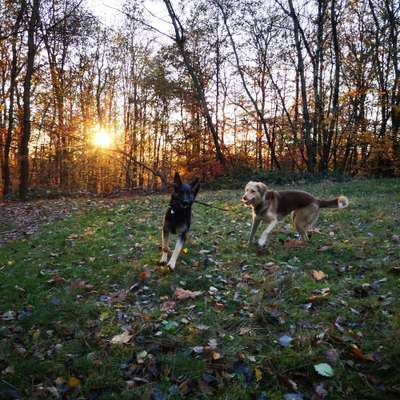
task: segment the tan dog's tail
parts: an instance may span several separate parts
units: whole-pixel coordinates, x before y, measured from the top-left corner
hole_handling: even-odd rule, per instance
[[[320,208],[336,208],[340,209],[344,208],[348,206],[349,202],[348,198],[344,196],[340,196],[336,198],[331,200],[327,200],[319,199],[318,202]]]

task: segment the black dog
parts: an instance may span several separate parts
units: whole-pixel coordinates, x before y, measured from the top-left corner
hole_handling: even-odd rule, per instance
[[[192,182],[188,184],[183,184],[180,176],[178,172],[176,172],[174,178],[174,191],[172,194],[170,203],[163,220],[162,237],[162,254],[160,264],[165,264],[167,261],[169,248],[168,247],[170,233],[175,234],[180,233],[173,253],[167,265],[173,270],[175,267],[177,259],[183,247],[191,222],[191,207],[200,188],[198,177]]]

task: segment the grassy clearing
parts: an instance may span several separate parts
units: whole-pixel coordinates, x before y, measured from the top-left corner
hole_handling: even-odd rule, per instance
[[[246,245],[250,222],[250,212],[238,203],[241,191],[202,192],[198,199],[231,209],[228,213],[195,205],[191,237],[173,274],[158,266],[160,225],[168,197],[155,196],[117,202],[101,208],[82,212],[46,227],[29,240],[10,243],[0,246],[0,398],[48,399],[54,397],[73,399],[280,399],[291,393],[305,398],[354,399],[398,399],[400,395],[399,289],[400,244],[391,237],[400,234],[400,180],[367,180],[342,183],[327,182],[299,187],[322,197],[344,194],[350,198],[350,207],[344,210],[323,210],[317,223],[320,233],[314,233],[306,247],[286,248],[283,241],[296,237],[287,219],[271,236],[267,253],[261,256]],[[194,299],[178,300],[173,296],[177,287],[203,293]],[[320,376],[313,367],[326,362],[333,368],[334,377]],[[111,339],[125,331],[131,336],[129,344],[111,344]],[[319,282],[312,277],[312,270],[322,271],[328,276]],[[278,343],[283,334],[292,338],[287,348]]]

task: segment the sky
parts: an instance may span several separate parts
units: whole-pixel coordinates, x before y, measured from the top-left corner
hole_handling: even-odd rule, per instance
[[[108,25],[112,25],[119,22],[118,21],[121,17],[121,13],[114,9],[122,9],[125,0],[85,0],[87,7],[92,11],[94,15],[100,18],[102,22]]]
[[[121,13],[117,10],[122,10],[124,3],[128,0],[84,0],[88,8],[92,11],[94,15],[100,18],[103,23],[111,27],[119,24],[119,22],[122,18]],[[162,20],[168,21],[169,17],[165,6],[161,0],[144,0],[144,7],[149,11],[145,13],[146,20],[150,22],[154,26],[163,31],[169,30],[168,24],[162,22]],[[159,17],[157,19],[153,16]]]

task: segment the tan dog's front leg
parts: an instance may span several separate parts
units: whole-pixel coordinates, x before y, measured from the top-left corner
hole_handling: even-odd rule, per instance
[[[252,224],[251,231],[248,243],[249,245],[253,243],[254,241],[255,234],[262,220],[255,215],[253,215],[253,219]]]
[[[277,225],[278,221],[277,219],[273,219],[269,224],[265,230],[263,232],[258,242],[258,246],[260,247],[264,247],[267,241],[268,237],[268,236],[270,233],[274,228]]]

